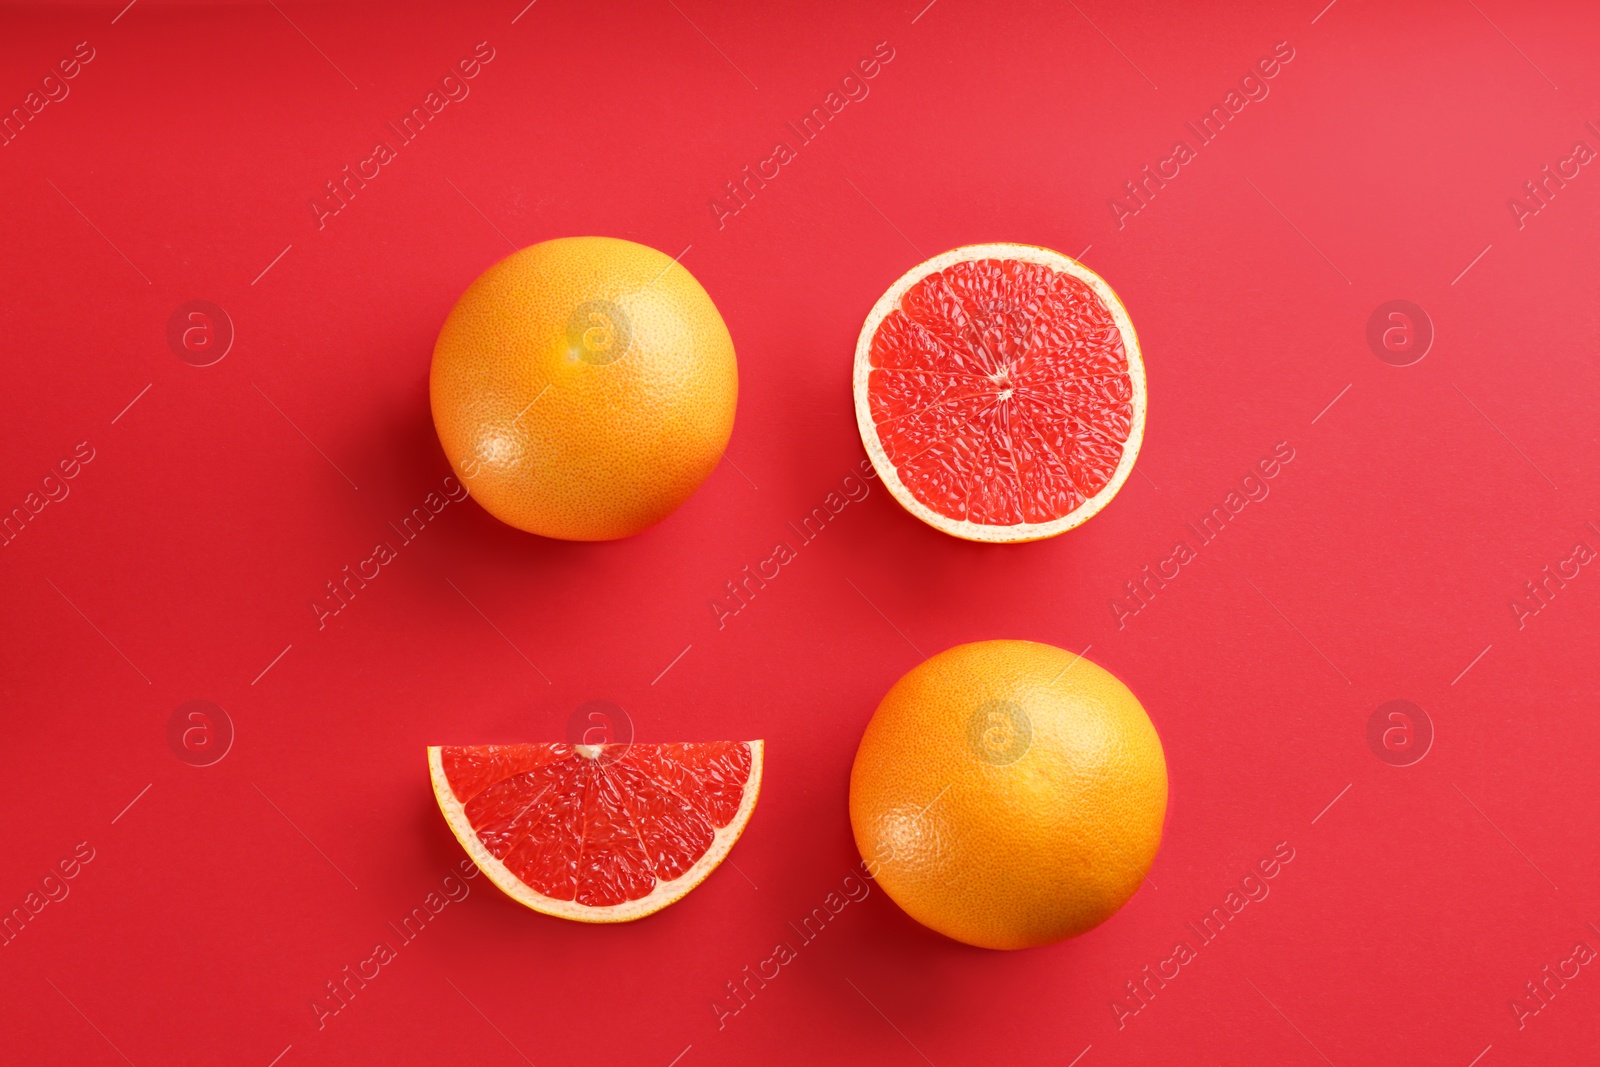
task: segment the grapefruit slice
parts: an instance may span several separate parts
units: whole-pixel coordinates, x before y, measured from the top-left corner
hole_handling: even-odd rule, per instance
[[[451,829],[479,869],[509,896],[535,911],[573,920],[600,923],[633,921],[678,901],[721,863],[745,828],[756,803],[762,778],[763,741],[596,745],[553,743],[428,747],[434,795]]]
[[[1050,249],[1017,244],[985,244],[957,248],[922,263],[896,281],[874,306],[857,341],[853,380],[856,415],[863,442],[879,477],[903,507],[922,520],[953,536],[984,542],[1021,542],[1055,536],[1088,520],[1110,502],[1132,470],[1144,434],[1146,382],[1138,341],[1125,307],[1107,283],[1085,265]]]

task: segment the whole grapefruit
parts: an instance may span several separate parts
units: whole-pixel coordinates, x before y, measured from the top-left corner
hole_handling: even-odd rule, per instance
[[[1149,717],[1130,690],[1106,670],[1066,650],[1030,641],[994,640],[952,647],[911,670],[889,690],[867,726],[851,772],[849,807],[856,844],[880,886],[915,920],[953,939],[984,948],[1013,949],[1042,945],[1080,934],[1106,920],[1135,893],[1150,868],[1161,840],[1168,786],[1163,748]]]
[[[451,310],[435,344],[429,384],[434,422],[445,453],[473,497],[498,519],[527,532],[568,540],[606,540],[630,536],[658,522],[686,501],[717,465],[731,434],[737,398],[737,365],[731,337],[709,294],[684,267],[657,249],[607,236],[553,239],[522,249],[494,264],[472,283]]]

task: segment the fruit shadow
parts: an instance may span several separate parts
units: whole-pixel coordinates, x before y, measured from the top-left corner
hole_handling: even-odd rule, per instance
[[[819,929],[820,918],[828,914],[819,897],[816,910],[790,915],[773,932],[796,953],[772,984],[805,987],[791,1002],[832,1006],[827,1016],[840,1021],[863,1042],[877,1042],[882,1024],[879,1008],[907,1031],[918,1035],[935,1033],[970,1010],[964,991],[996,954],[952,941],[916,923],[874,884],[867,898],[851,903]],[[772,1007],[761,1004],[766,990],[760,988],[741,1015],[758,1016]],[[771,975],[771,962],[751,960],[752,969]],[[730,975],[736,983],[750,981],[743,975]]]
[[[467,859],[467,854],[455,837],[440,810],[431,788],[431,783],[425,779],[408,795],[415,834],[421,856],[429,869],[455,868],[461,859]]]
[[[1051,987],[1074,999],[1099,991],[1089,957],[1073,941],[1013,951],[979,948],[961,943],[921,926],[881,892],[874,892],[850,937],[849,953],[836,964],[819,968],[818,990],[834,1002],[841,1017],[853,1017],[864,1036],[877,1037],[885,1014],[925,1049],[941,1044],[941,1035],[959,1035],[969,1023],[974,1008],[973,989],[989,990],[994,1002],[1013,1001],[1035,987],[1042,974],[1048,974]]]
[[[614,542],[569,542],[526,533],[497,519],[468,497],[439,515],[438,522],[427,527],[426,540],[436,546],[430,551],[447,553],[449,561],[470,560],[471,568],[499,576],[517,575],[537,577],[545,588],[558,589],[577,581],[581,560],[609,551]],[[441,492],[447,478],[451,488],[459,484],[471,494],[471,481],[452,469],[436,434],[429,399],[426,369],[416,377],[404,404],[390,406],[383,412],[370,438],[375,443],[361,459],[367,468],[393,472],[407,487],[385,517],[398,525],[430,493]],[[446,562],[443,573],[451,573]]]
[[[468,870],[472,870],[472,861],[445,821],[428,783],[424,783],[413,794],[412,809],[413,823],[420,856],[427,870],[463,875],[463,862]],[[519,921],[530,914],[529,910],[500,891],[489,878],[479,873],[465,876],[471,887],[471,897],[482,897],[488,902],[477,906],[491,909],[490,914],[500,915],[494,922]]]
[[[907,511],[877,482],[869,499],[864,502],[860,525],[851,532],[852,570],[871,574],[870,585],[863,587],[928,655],[960,642],[1004,637],[1048,641],[1060,636],[1042,628],[1019,632],[1011,620],[1038,615],[1023,608],[1041,597],[1040,573],[1048,574],[1049,587],[1065,597],[1084,598],[1104,550],[1076,529],[1045,541],[1011,544],[992,544],[959,539],[924,523]],[[983,597],[972,597],[974,589],[985,590]]]

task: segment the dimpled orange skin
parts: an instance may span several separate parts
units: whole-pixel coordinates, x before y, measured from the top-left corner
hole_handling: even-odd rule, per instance
[[[472,283],[447,317],[436,343],[429,382],[433,417],[444,452],[471,495],[494,516],[524,531],[567,540],[606,540],[630,536],[658,522],[682,504],[715,468],[731,434],[737,398],[737,366],[730,334],[709,295],[685,268],[654,248],[615,238],[580,237],[551,240],[522,249],[493,265]]]
[[[856,844],[883,890],[911,916],[935,931],[979,948],[1014,949],[1043,945],[1083,933],[1108,918],[1133,895],[1150,869],[1161,839],[1168,785],[1161,741],[1138,700],[1117,678],[1091,662],[1054,646],[1026,641],[997,640],[955,646],[908,672],[886,695],[865,730],[850,777],[850,813]],[[1021,708],[1032,733],[1020,755],[1015,714],[992,709]]]

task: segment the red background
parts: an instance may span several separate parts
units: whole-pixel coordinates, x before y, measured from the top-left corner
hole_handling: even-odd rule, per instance
[[[0,552],[3,908],[16,907],[83,840],[95,858],[0,951],[6,1063],[450,1063],[1417,1064],[1577,1063],[1600,1042],[1600,968],[1585,967],[1519,1028],[1511,998],[1600,932],[1594,660],[1600,578],[1585,567],[1520,626],[1511,599],[1595,532],[1599,177],[1585,168],[1521,226],[1506,202],[1600,121],[1600,10],[1581,4],[1319,2],[1172,6],[1072,3],[535,3],[177,8],[139,4],[5,12],[0,105],[10,110],[81,40],[96,56],[0,155],[6,384],[0,392],[0,505],[10,513],[83,440],[96,458]],[[1010,955],[966,948],[919,928],[878,891],[850,906],[720,1030],[711,1005],[855,864],[845,786],[859,732],[885,689],[927,653],[1002,635],[1084,649],[1133,687],[1162,733],[1173,781],[1166,839],[1147,885],[1114,920],[1074,942]],[[545,542],[455,503],[321,631],[308,604],[449,473],[430,424],[425,378],[434,335],[457,294],[510,246],[590,232],[631,238],[681,257],[719,303],[739,350],[743,393],[727,460],[681,511],[642,536],[610,545]],[[993,239],[1040,243],[1082,257],[1121,293],[1141,334],[1150,381],[1150,426],[1135,476],[1100,518],[1049,543],[989,548],[944,537],[907,516],[877,483],[720,631],[709,603],[863,458],[848,391],[855,333],[877,295],[925,254]],[[767,788],[733,859],[679,905],[641,923],[596,929],[530,914],[479,880],[321,1029],[311,1004],[462,858],[427,789],[425,743],[560,738],[571,710],[590,698],[616,701],[644,740],[767,738]],[[1283,40],[1295,51],[1269,89],[1120,229],[1107,202]],[[482,40],[496,58],[322,230],[308,204]],[[1281,841],[1295,851],[1270,888],[1121,1028],[1110,1003]],[[799,157],[722,226],[708,205],[883,40],[895,56]],[[1108,605],[1282,441],[1296,456],[1194,561],[1121,626]],[[1393,297],[1421,304],[1438,333],[1426,359],[1395,368],[1367,348],[1367,316]],[[167,346],[167,318],[192,298],[224,307],[238,335],[224,360],[195,368]],[[1388,766],[1365,741],[1372,710],[1395,697],[1421,705],[1437,734],[1421,763]],[[237,735],[224,760],[194,768],[168,747],[168,717],[194,698],[226,708]]]

